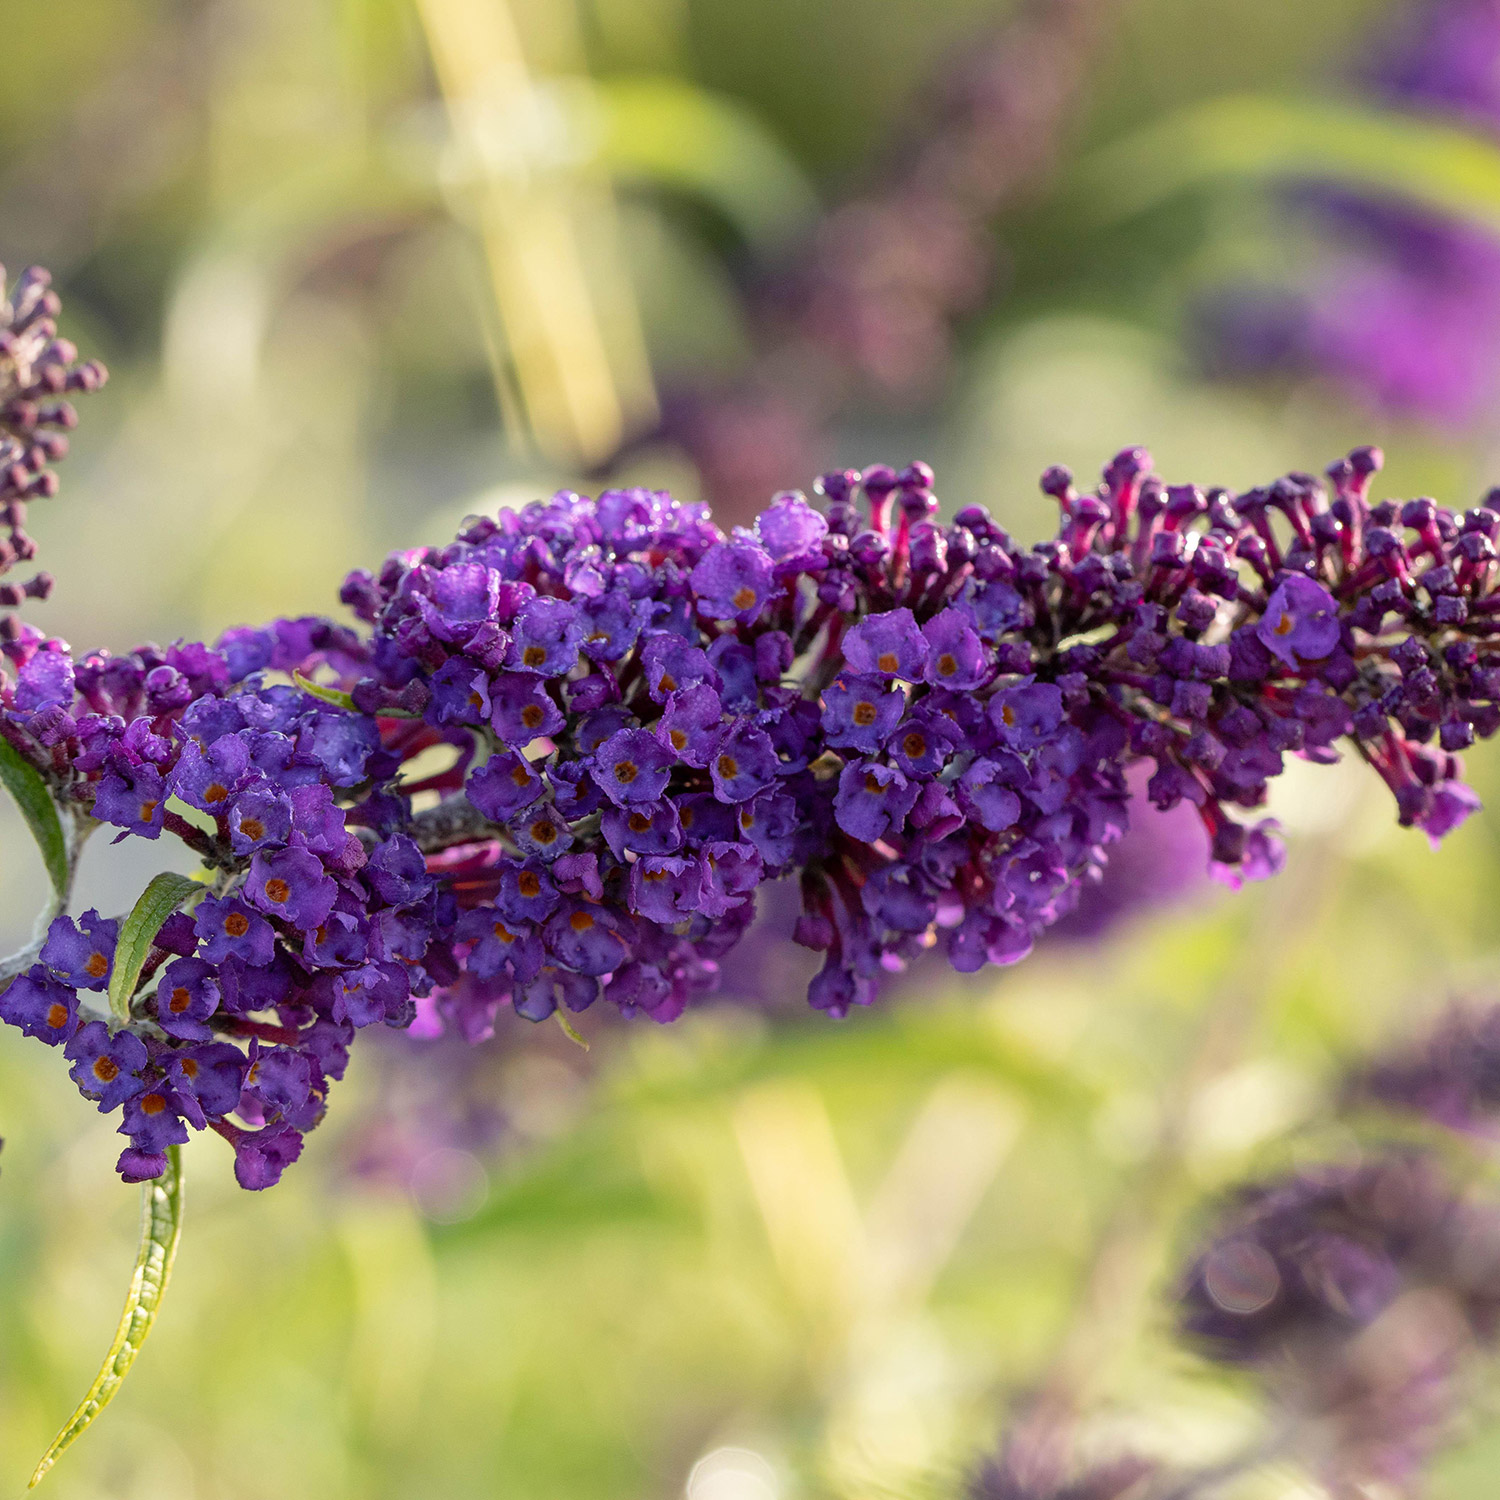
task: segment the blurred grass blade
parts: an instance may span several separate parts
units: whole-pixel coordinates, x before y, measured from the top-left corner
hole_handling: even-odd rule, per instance
[[[754,114],[734,102],[676,78],[604,79],[593,84],[594,100],[601,112],[600,161],[611,172],[670,186],[704,199],[722,212],[753,247],[764,252],[775,248],[814,221],[818,208],[817,197],[795,161]]]
[[[49,876],[59,901],[65,898],[69,882],[69,865],[66,841],[56,806],[40,774],[5,739],[0,739],[0,780],[16,802],[41,852]]]
[[[128,1021],[130,1002],[153,940],[165,921],[178,907],[191,900],[193,904],[208,893],[204,885],[191,877],[169,872],[156,875],[148,885],[120,929],[108,991],[111,1014],[121,1023]]]
[[[1335,103],[1253,96],[1228,96],[1181,110],[1095,153],[1082,164],[1080,185],[1106,220],[1140,213],[1186,189],[1223,176],[1331,178],[1385,195],[1406,198],[1500,231],[1500,146],[1468,131],[1417,116]]]
[[[169,1280],[181,1234],[183,1203],[183,1173],[180,1147],[168,1147],[166,1171],[161,1178],[144,1183],[141,1243],[119,1327],[101,1369],[87,1395],[46,1450],[27,1487],[34,1489],[63,1452],[81,1436],[116,1394],[153,1325]]]

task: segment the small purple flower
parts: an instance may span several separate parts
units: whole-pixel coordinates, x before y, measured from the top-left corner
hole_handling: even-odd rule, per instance
[[[992,725],[1004,743],[1016,750],[1031,750],[1041,745],[1054,734],[1062,722],[1063,712],[1062,694],[1054,683],[1039,683],[1029,679],[1021,684],[998,692],[990,702],[989,715]]]
[[[199,952],[208,963],[216,965],[233,956],[252,967],[261,967],[271,963],[275,950],[275,934],[269,923],[244,902],[234,897],[222,899],[207,897],[200,902],[193,914],[194,932],[201,946]]]
[[[605,909],[588,903],[577,902],[567,905],[549,920],[542,935],[548,951],[561,964],[579,974],[596,976],[611,972],[619,967],[627,957],[626,946]]]
[[[721,802],[738,803],[747,801],[775,783],[780,767],[774,744],[764,730],[740,721],[722,731],[708,764],[715,795]]]
[[[291,832],[293,817],[292,803],[285,793],[271,785],[262,784],[249,787],[237,797],[229,810],[229,822],[231,846],[237,854],[245,855],[272,844],[283,844]]]
[[[175,1049],[170,1055],[168,1078],[175,1099],[184,1116],[195,1128],[204,1129],[209,1119],[221,1119],[235,1110],[239,1104],[247,1068],[247,1059],[239,1049],[226,1043],[211,1044]]]
[[[486,817],[501,823],[508,821],[537,800],[544,791],[543,781],[529,762],[522,756],[509,752],[493,754],[484,765],[471,772],[466,783],[465,792],[471,802]]]
[[[197,958],[176,959],[165,968],[156,990],[156,1015],[161,1028],[171,1035],[194,1041],[208,1041],[212,1034],[204,1023],[217,1011],[222,996],[216,969],[211,964]]]
[[[300,1157],[303,1146],[303,1137],[299,1131],[287,1125],[276,1125],[252,1132],[244,1132],[235,1140],[235,1177],[241,1188],[257,1191],[273,1186],[279,1181],[285,1169]]]
[[[649,601],[633,599],[624,591],[614,591],[579,602],[584,631],[582,646],[584,654],[596,662],[615,662],[626,656],[636,643],[642,629],[649,621],[651,611]]]
[[[574,839],[568,824],[550,807],[542,805],[514,820],[508,826],[512,839],[523,856],[534,856],[550,861],[566,853],[573,845]]]
[[[973,626],[972,618],[964,609],[950,608],[939,612],[922,627],[928,648],[924,679],[935,687],[967,692],[981,687],[989,677],[990,669],[982,641]]]
[[[852,837],[866,843],[872,843],[894,830],[898,831],[907,813],[915,802],[919,789],[894,768],[867,761],[853,761],[841,771],[834,807],[838,826]]]
[[[89,909],[77,922],[66,916],[56,917],[49,927],[47,938],[40,952],[40,959],[65,982],[76,989],[103,991],[108,987],[116,945],[118,925],[115,920],[101,918],[97,910]]]
[[[999,831],[1012,827],[1020,818],[1022,805],[1019,796],[1004,780],[1004,766],[996,761],[981,758],[975,760],[959,778],[956,788],[956,799],[960,808],[989,831]]]
[[[170,778],[171,791],[183,801],[196,808],[217,815],[225,811],[236,789],[250,768],[249,749],[240,735],[230,734],[218,738],[206,751],[191,739],[184,747]]]
[[[38,964],[10,982],[0,994],[0,1019],[20,1028],[25,1034],[54,1046],[63,1044],[71,1038],[78,1024],[76,992],[53,976],[44,965]]]
[[[332,909],[337,892],[337,885],[327,874],[320,860],[306,848],[291,847],[268,854],[262,851],[255,854],[244,888],[245,898],[266,915],[278,918],[303,931],[313,930],[324,922]]]
[[[875,754],[901,721],[906,705],[905,695],[879,676],[840,673],[822,694],[822,725],[828,745],[856,750],[867,755]]]
[[[537,738],[554,736],[564,728],[565,719],[539,677],[505,673],[491,684],[491,724],[502,743],[517,749],[523,748]]]
[[[1418,825],[1427,834],[1433,850],[1440,848],[1443,839],[1482,807],[1482,801],[1478,794],[1465,784],[1457,781],[1444,781],[1433,789],[1430,810],[1418,820]]]
[[[1284,579],[1272,593],[1265,611],[1255,628],[1255,634],[1262,644],[1289,668],[1296,669],[1302,661],[1316,661],[1327,657],[1339,643],[1340,629],[1337,604],[1332,595],[1318,583],[1298,574]]]
[[[563,676],[577,664],[585,627],[575,606],[566,601],[548,597],[534,598],[523,606],[512,628],[512,638],[506,664],[513,670],[551,677]]]
[[[900,608],[883,613],[867,616],[845,635],[844,657],[855,673],[914,682],[922,680],[928,657],[928,642],[909,608]]]
[[[642,646],[641,661],[650,695],[655,702],[664,703],[670,695],[704,682],[716,688],[720,684],[705,651],[673,633],[658,631],[649,635]]]
[[[129,1136],[138,1151],[152,1155],[164,1152],[167,1147],[187,1143],[188,1133],[177,1107],[177,1101],[164,1084],[157,1083],[143,1094],[136,1095],[125,1102],[123,1117],[118,1133]]]
[[[97,819],[117,826],[139,837],[154,839],[159,836],[165,815],[166,788],[160,773],[152,765],[142,764],[125,770],[108,773],[99,781],[92,812]]]
[[[259,1104],[268,1120],[295,1115],[309,1101],[313,1083],[313,1069],[310,1059],[297,1049],[284,1046],[263,1047],[253,1043],[251,1056],[243,1091]]]
[[[165,1173],[168,1159],[165,1150],[157,1152],[144,1151],[134,1147],[129,1147],[122,1151],[117,1161],[116,1169],[123,1181],[129,1185],[157,1179]]]
[[[657,801],[666,789],[676,757],[673,751],[663,744],[649,731],[642,729],[623,729],[612,735],[590,757],[593,774],[602,791],[618,806]]]
[[[706,683],[700,683],[681,691],[669,694],[662,714],[654,728],[656,735],[672,748],[675,755],[687,765],[702,769],[707,765],[717,739],[722,716],[722,707],[718,692]]]
[[[704,871],[701,862],[694,857],[652,856],[635,861],[630,874],[630,901],[633,909],[650,920],[668,927],[689,919],[703,907]]]
[[[911,778],[930,779],[943,770],[959,742],[959,730],[939,713],[915,713],[891,732],[884,743],[884,748],[904,774]]]
[[[80,1027],[67,1044],[63,1055],[73,1063],[69,1075],[85,1096],[96,1101],[101,1112],[110,1113],[146,1087],[139,1075],[149,1062],[145,1044],[129,1030],[122,1030],[112,1035],[102,1021],[92,1021]]]
[[[801,493],[787,492],[777,496],[769,508],[761,513],[756,522],[756,533],[762,545],[777,564],[802,562],[818,556],[822,540],[829,530],[826,518],[809,504]]]
[[[607,808],[602,815],[601,832],[616,857],[622,857],[628,852],[645,855],[660,855],[674,853],[683,844],[683,829],[677,809],[671,801],[665,800],[654,804],[646,803]]]
[[[717,543],[708,550],[692,571],[691,582],[697,596],[697,608],[706,618],[722,620],[733,619],[743,625],[751,624],[759,614],[772,590],[773,582],[771,557],[758,545],[748,540],[729,543]]]
[[[476,725],[486,722],[492,709],[487,674],[465,658],[454,657],[447,662],[433,675],[429,685],[432,694],[427,713],[430,720],[439,724],[455,724]]]

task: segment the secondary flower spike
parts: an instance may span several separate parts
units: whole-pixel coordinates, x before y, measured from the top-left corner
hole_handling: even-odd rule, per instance
[[[944,520],[925,464],[824,475],[815,498],[784,492],[747,528],[723,534],[704,509],[646,489],[572,494],[470,522],[451,544],[399,554],[343,587],[359,628],[302,618],[123,657],[82,656],[21,626],[0,689],[0,730],[63,802],[138,838],[180,837],[213,872],[207,898],[161,927],[130,1006],[136,1050],[98,1031],[118,929],[111,917],[60,918],[30,968],[0,994],[0,1016],[66,1052],[85,1096],[124,1113],[122,1173],[148,1176],[187,1129],[214,1128],[234,1145],[241,1184],[264,1188],[296,1159],[359,1030],[374,1023],[487,1037],[504,1006],[533,1021],[599,1001],[665,1022],[712,989],[767,880],[795,879],[802,907],[795,938],[824,957],[808,999],[835,1016],[873,998],[880,979],[936,947],[960,970],[1019,960],[1097,877],[1127,823],[1131,768],[1158,806],[1196,809],[1208,862],[1228,881],[1274,873],[1285,857],[1271,826],[1252,817],[1290,754],[1325,763],[1349,747],[1389,784],[1400,820],[1437,840],[1475,810],[1457,752],[1500,727],[1496,506],[1455,514],[1429,501],[1370,502],[1379,453],[1362,448],[1317,479],[1299,473],[1242,493],[1163,485],[1141,449],[1120,453],[1091,492],[1054,468],[1041,481],[1061,515],[1052,539],[1023,547],[977,506]]]

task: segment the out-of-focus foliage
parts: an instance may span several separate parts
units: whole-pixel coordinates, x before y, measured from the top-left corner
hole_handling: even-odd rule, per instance
[[[49,1483],[60,1497],[245,1500],[272,1495],[738,1500],[955,1495],[1016,1394],[1048,1380],[1078,1395],[1097,1443],[1208,1463],[1253,1428],[1248,1392],[1174,1347],[1157,1295],[1217,1186],[1342,1144],[1320,1101],[1338,1067],[1459,992],[1500,988],[1500,823],[1476,817],[1437,856],[1392,826],[1381,794],[1352,769],[1286,779],[1276,809],[1293,835],[1289,870],[1266,888],[1141,920],[1098,947],[1059,949],[982,983],[933,983],[841,1026],[785,1008],[710,1010],[667,1031],[583,1024],[593,1051],[515,1022],[474,1066],[499,1115],[370,1165],[399,1087],[368,1058],[350,1074],[355,1101],[273,1193],[245,1196],[188,1157],[190,1225],[169,1306],[125,1393]],[[145,0],[77,0],[7,16],[0,109],[0,260],[51,263],[68,298],[69,333],[113,367],[55,501],[33,527],[60,588],[36,618],[80,645],[204,633],[274,613],[331,608],[344,570],[446,533],[464,512],[602,480],[589,465],[651,419],[660,388],[742,369],[754,343],[741,288],[794,252],[813,215],[867,181],[883,140],[947,59],[1008,14],[979,0]],[[1188,171],[1164,121],[1226,117],[1235,97],[1281,98],[1284,135],[1311,150],[1330,71],[1383,8],[1372,0],[1134,0],[1103,16],[1092,78],[1052,181],[995,226],[1001,269],[988,304],[959,331],[960,361],[926,409],[848,413],[826,462],[928,457],[947,506],[983,500],[1025,536],[1050,525],[1034,476],[1055,461],[1089,472],[1125,443],[1149,442],[1164,471],[1248,484],[1378,438],[1391,457],[1382,491],[1465,503],[1497,477],[1492,454],[1420,430],[1379,432],[1331,397],[1206,386],[1176,342],[1185,300],[1229,269],[1283,255],[1246,172]],[[106,1345],[133,1248],[135,1197],[112,1183],[113,1141],[18,1037],[0,1036],[0,1484],[18,1488]],[[47,879],[24,825],[0,809],[0,929],[22,940]],[[1490,1394],[1433,1487],[1443,1500],[1488,1496],[1500,1438]],[[97,839],[83,861],[81,903],[121,910],[160,865],[128,869]],[[1172,177],[1177,189],[1108,213],[1099,171],[1157,140],[1132,191]],[[695,490],[683,456],[650,446],[607,476]],[[1464,141],[1404,135],[1461,197]],[[1351,155],[1380,165],[1389,124],[1338,116]],[[1247,1498],[1307,1495],[1303,1476],[1270,1465],[1232,1491]],[[1262,139],[1217,165],[1285,166]],[[1475,752],[1476,784],[1500,799],[1500,767]]]

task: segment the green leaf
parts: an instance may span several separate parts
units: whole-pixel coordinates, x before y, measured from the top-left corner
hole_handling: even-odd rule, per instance
[[[319,684],[306,677],[299,671],[294,670],[292,675],[297,686],[310,695],[326,703],[352,713],[361,712],[348,692]],[[402,709],[391,707],[381,707],[374,716],[379,718],[402,719],[413,719],[421,716]]]
[[[586,1052],[590,1050],[588,1042],[571,1022],[561,1009],[554,1010],[554,1016],[563,1032],[570,1040]]]
[[[350,693],[317,683],[306,677],[299,671],[294,671],[292,675],[296,685],[311,696],[331,705],[352,712],[357,712],[354,702]]]
[[[86,1430],[118,1391],[155,1321],[169,1279],[181,1235],[183,1206],[183,1173],[180,1147],[168,1147],[166,1172],[160,1178],[144,1183],[141,1243],[119,1327],[101,1368],[87,1395],[46,1450],[30,1481],[29,1488],[36,1486],[60,1456]]]
[[[55,891],[60,899],[65,896],[69,881],[69,865],[66,842],[57,808],[40,773],[7,741],[0,737],[0,780],[15,800],[40,850]]]
[[[673,77],[634,77],[595,81],[591,103],[599,110],[599,160],[610,172],[669,186],[711,202],[760,252],[772,251],[813,222],[818,208],[816,196],[794,158],[753,112],[736,101]]]
[[[206,887],[194,878],[173,873],[162,873],[153,878],[122,925],[118,938],[108,992],[111,1011],[118,1022],[128,1021],[130,1003],[154,938],[167,918],[181,905],[194,905],[208,893]]]
[[[1219,98],[1175,112],[1095,154],[1083,164],[1080,184],[1105,220],[1145,211],[1182,190],[1225,176],[1336,178],[1382,194],[1408,199],[1500,230],[1500,150],[1491,139],[1432,119],[1351,105],[1246,95]]]

